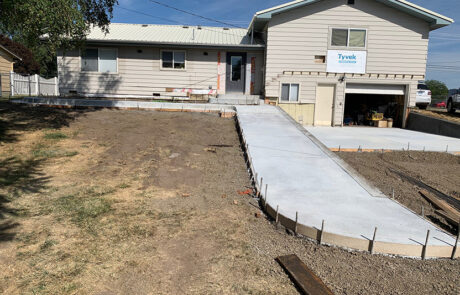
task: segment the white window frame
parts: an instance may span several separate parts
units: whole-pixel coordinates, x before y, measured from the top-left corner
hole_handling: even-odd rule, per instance
[[[168,50],[164,49],[166,50],[160,50],[160,69],[166,71],[186,71],[187,69],[187,51],[185,50]],[[179,68],[174,68],[174,57],[176,52],[179,52],[184,53],[184,67],[183,69]],[[171,68],[167,68],[163,67],[163,52],[171,52],[173,53],[173,57],[172,61],[173,67]]]
[[[286,103],[295,104],[300,103],[301,84],[302,83],[296,82],[282,82],[280,83],[279,96],[279,103],[283,103],[288,104]],[[295,84],[296,85],[298,85],[298,91],[297,100],[295,101],[290,100],[291,86]],[[289,86],[289,100],[282,100],[282,88],[283,84],[288,84]]]
[[[333,49],[352,49],[363,50],[367,49],[368,37],[368,29],[366,28],[345,27],[330,27],[329,39],[328,44],[328,48]],[[352,30],[356,30],[365,31],[365,42],[364,47],[353,47],[349,46],[350,38],[350,33]],[[332,34],[334,29],[341,30],[348,30],[347,41],[347,45],[345,46],[333,46],[332,43]]]
[[[114,74],[118,74],[119,69],[118,60],[119,62],[118,52],[118,48],[108,47],[101,48],[93,47],[88,47],[85,49],[97,49],[98,51],[98,60],[97,58],[98,66],[97,64],[98,70],[96,71],[83,71],[82,66],[82,58],[83,60],[82,54],[82,50],[80,50],[80,71],[84,73],[97,73]],[[100,69],[100,50],[103,49],[108,49],[115,50],[116,52],[116,71],[114,72],[101,72]]]

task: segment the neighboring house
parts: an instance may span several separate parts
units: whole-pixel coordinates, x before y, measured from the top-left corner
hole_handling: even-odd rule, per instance
[[[1,45],[0,46],[0,97],[10,95],[11,87],[10,74],[13,70],[13,67],[15,60],[21,60],[21,58]]]
[[[58,59],[61,93],[78,93],[84,95],[150,97],[184,89],[193,89],[197,93],[225,94],[232,93],[263,95],[278,104],[297,120],[308,125],[342,125],[347,119],[360,120],[360,109],[379,106],[379,112],[390,112],[400,125],[405,125],[409,107],[414,107],[418,81],[425,79],[429,35],[430,31],[449,25],[453,20],[403,0],[298,0],[255,13],[248,30],[207,27],[170,26],[115,24],[110,25],[110,33],[105,35],[97,28],[89,34],[86,50],[60,53]]]

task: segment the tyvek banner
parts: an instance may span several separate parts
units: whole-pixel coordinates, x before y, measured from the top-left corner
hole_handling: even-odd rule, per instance
[[[327,61],[327,72],[338,73],[349,73],[364,74],[366,71],[367,51],[354,51],[332,50],[328,50]]]

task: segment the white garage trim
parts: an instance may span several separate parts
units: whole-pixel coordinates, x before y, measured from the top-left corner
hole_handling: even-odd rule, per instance
[[[391,95],[405,95],[405,85],[397,85],[375,84],[348,84],[347,82],[345,93],[348,94],[368,94]]]

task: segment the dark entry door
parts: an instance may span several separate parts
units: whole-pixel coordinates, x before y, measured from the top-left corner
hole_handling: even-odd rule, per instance
[[[246,58],[246,53],[231,53],[227,53],[226,86],[226,93],[244,93],[245,87],[245,80]]]

